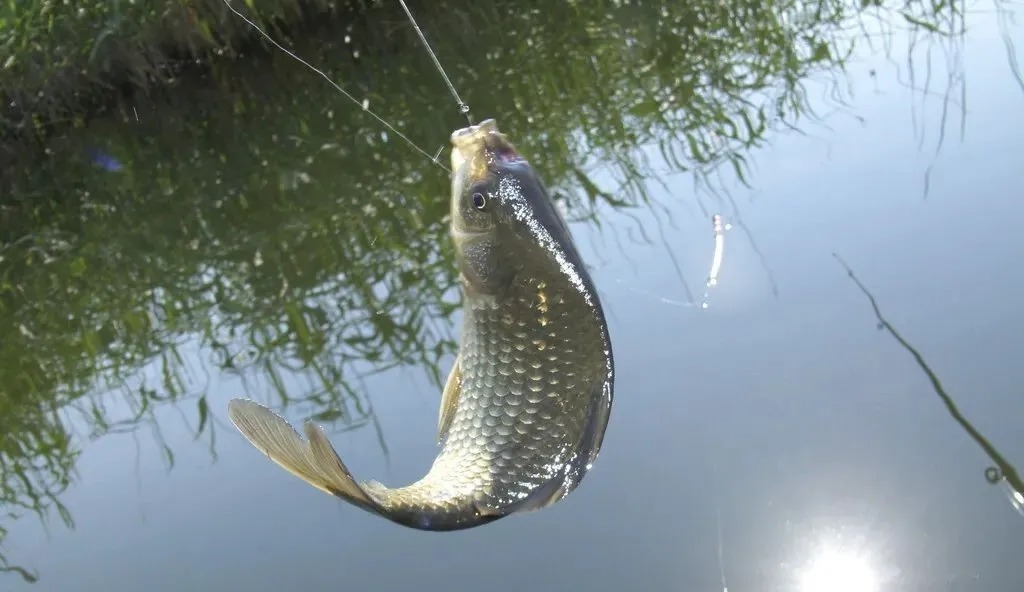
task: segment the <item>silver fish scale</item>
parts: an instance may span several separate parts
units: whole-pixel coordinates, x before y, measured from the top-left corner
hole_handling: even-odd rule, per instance
[[[442,451],[427,477],[406,487],[390,490],[382,501],[390,512],[411,517],[431,513],[431,520],[445,520],[444,514],[464,514],[467,500],[488,508],[500,509],[516,503],[560,473],[574,452],[585,426],[594,387],[603,383],[607,371],[600,325],[587,299],[560,276],[547,281],[534,277],[515,284],[505,298],[467,297],[460,353],[462,381],[460,400]],[[462,504],[447,502],[462,499]]]

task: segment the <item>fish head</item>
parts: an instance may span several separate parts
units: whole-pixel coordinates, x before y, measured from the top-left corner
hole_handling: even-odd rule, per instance
[[[529,266],[568,260],[582,268],[567,227],[534,169],[499,130],[494,119],[487,119],[478,124],[457,130],[451,135],[452,153],[451,233],[460,270],[470,288],[479,293],[498,294],[513,281],[518,273]]]

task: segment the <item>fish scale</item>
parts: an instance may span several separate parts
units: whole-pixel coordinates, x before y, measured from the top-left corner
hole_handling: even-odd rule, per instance
[[[594,348],[580,347],[581,343],[600,343],[599,335],[580,335],[576,328],[587,325],[581,317],[587,309],[578,294],[553,294],[561,303],[541,313],[536,305],[537,280],[532,279],[515,288],[516,294],[504,299],[477,304],[468,311],[462,341],[463,401],[453,421],[445,448],[445,455],[486,455],[490,468],[490,502],[504,503],[511,499],[524,496],[549,477],[543,469],[552,457],[576,444],[571,434],[579,434],[587,399],[565,395],[576,388],[573,367],[603,367],[603,356]],[[558,269],[548,269],[546,273],[557,274]]]
[[[563,498],[577,487],[600,451],[613,399],[614,365],[607,327],[599,299],[565,224],[535,172],[499,131],[493,119],[452,133],[452,167],[451,228],[465,304],[459,353],[442,395],[438,440],[442,448],[425,476],[407,486],[391,488],[374,481],[356,482],[320,429],[307,421],[305,441],[285,420],[255,401],[233,400],[228,415],[246,438],[275,462],[316,487],[400,524],[426,530],[450,530],[474,527],[511,514],[547,507]]]

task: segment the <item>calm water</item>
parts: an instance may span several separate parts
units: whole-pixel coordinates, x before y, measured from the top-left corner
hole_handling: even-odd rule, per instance
[[[1021,33],[993,3],[964,6],[968,35],[943,36],[910,26],[898,12],[858,13],[859,3],[821,5],[816,13],[759,4],[609,6],[421,11],[424,25],[477,117],[494,116],[559,194],[609,313],[618,371],[617,398],[601,457],[578,491],[553,508],[467,531],[437,534],[404,529],[316,491],[263,458],[227,422],[229,398],[247,395],[271,405],[294,422],[316,415],[355,475],[398,486],[421,476],[432,460],[440,386],[454,355],[459,302],[446,232],[447,176],[287,57],[254,55],[185,77],[165,96],[138,97],[60,137],[10,175],[14,189],[0,219],[0,406],[2,590],[487,590],[1002,591],[1024,590],[1024,501],[1013,469],[1024,464],[1021,255],[1024,251],[1020,181],[1024,96],[1006,46]],[[375,8],[351,27],[326,26],[297,47],[431,153],[443,144],[460,119],[398,10]],[[719,281],[700,307],[714,247],[711,216],[717,212],[729,223]],[[944,30],[965,24],[917,7],[909,16]],[[832,253],[850,265],[865,294]]]

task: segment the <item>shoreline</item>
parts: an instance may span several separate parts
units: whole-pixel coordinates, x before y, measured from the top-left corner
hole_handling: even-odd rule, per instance
[[[65,5],[33,6],[12,17],[0,39],[0,47],[16,49],[0,62],[0,164],[35,140],[42,140],[64,127],[102,113],[125,97],[171,87],[178,76],[197,68],[207,70],[218,62],[265,50],[269,45],[250,25],[229,10],[222,0],[165,1],[159,4],[127,5],[122,12],[113,12],[109,2],[99,1],[89,7]],[[359,0],[338,4],[325,0],[267,0],[259,2],[257,10],[250,9],[244,0],[232,0],[236,8],[273,36],[288,45],[297,31],[329,24],[337,26],[340,18],[356,16],[367,4]]]

